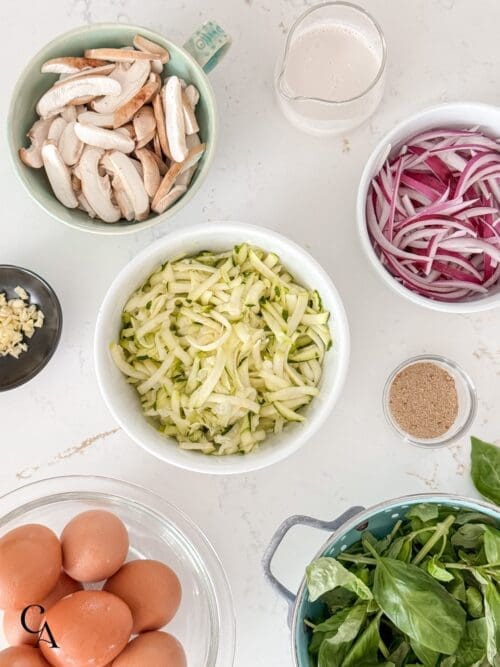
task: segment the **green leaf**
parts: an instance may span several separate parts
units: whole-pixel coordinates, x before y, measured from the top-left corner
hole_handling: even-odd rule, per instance
[[[309,652],[314,655],[317,654],[323,641],[327,638],[332,637],[338,630],[340,626],[345,620],[349,612],[348,608],[339,611],[323,622],[315,626],[310,644],[309,645]]]
[[[346,618],[333,636],[325,639],[321,645],[318,656],[318,667],[341,667],[343,661],[347,654],[352,643],[357,637],[366,618],[366,604],[361,603],[356,605],[350,609]]]
[[[378,614],[358,638],[353,645],[342,664],[342,667],[365,667],[370,664],[377,664],[377,660],[378,648],[380,640],[379,628],[380,614]]]
[[[454,580],[450,584],[448,589],[451,595],[456,599],[461,602],[465,604],[466,602],[466,592],[464,580],[462,575],[458,570],[453,571],[453,576]]]
[[[393,649],[391,653],[387,659],[392,662],[398,667],[402,667],[405,663],[405,661],[410,651],[410,647],[409,643],[404,639],[397,648]]]
[[[486,656],[487,630],[485,618],[481,618],[467,622],[465,632],[457,650],[453,667],[473,667],[482,663]]]
[[[469,523],[462,526],[455,532],[451,538],[451,542],[454,547],[463,547],[466,549],[470,549],[479,550],[483,543],[485,528],[484,524]]]
[[[466,589],[466,600],[467,610],[470,616],[476,619],[482,617],[484,612],[483,601],[483,596],[477,588],[471,586]]]
[[[456,650],[465,626],[465,613],[461,606],[444,587],[419,567],[396,560],[385,558],[379,558],[376,567],[373,591],[374,596],[380,607],[398,629],[427,648],[449,655],[453,654]]]
[[[420,519],[423,523],[427,523],[429,521],[437,520],[439,516],[439,509],[437,505],[428,503],[426,504],[422,504],[414,505],[407,513],[405,518],[409,519],[413,519],[415,518]]]
[[[500,593],[495,585],[491,582],[487,584],[484,594],[485,612],[485,616],[487,631],[487,658],[492,665],[496,664],[500,664],[500,659],[495,663],[495,658],[499,656],[500,640]]]
[[[484,545],[487,562],[492,565],[496,565],[500,564],[500,531],[487,525],[484,534]]]
[[[426,667],[436,667],[440,654],[422,645],[414,639],[410,639],[410,644],[413,651],[422,664]]]
[[[454,577],[444,566],[438,559],[437,555],[434,555],[427,561],[426,566],[427,571],[431,576],[439,581],[446,582],[453,581]]]
[[[343,566],[340,562],[333,558],[327,557],[321,557],[309,565],[306,569],[306,579],[309,592],[309,597],[311,601],[315,601],[325,593],[334,589],[340,586],[349,590],[355,593],[362,599],[367,600],[372,599],[373,595],[369,588],[357,577]]]
[[[335,614],[338,610],[353,606],[357,599],[356,594],[344,588],[338,588],[325,594],[320,598],[327,606],[331,614]]]
[[[484,497],[500,506],[500,448],[473,437],[471,439],[471,473],[472,479],[476,488]]]
[[[398,537],[390,546],[386,555],[387,557],[399,560],[406,562],[409,562],[411,558],[411,539],[407,537]]]

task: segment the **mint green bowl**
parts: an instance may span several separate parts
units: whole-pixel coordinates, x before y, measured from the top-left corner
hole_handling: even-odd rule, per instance
[[[56,220],[79,230],[103,234],[123,234],[136,232],[150,227],[174,216],[196,193],[205,179],[213,159],[217,135],[217,114],[214,93],[204,70],[187,50],[174,44],[157,33],[139,26],[118,24],[98,24],[74,29],[61,35],[50,42],[32,58],[20,76],[13,92],[8,117],[8,146],[14,169],[29,195],[35,200],[44,211]],[[38,100],[59,76],[40,72],[41,65],[49,59],[61,56],[81,56],[87,48],[131,46],[133,37],[138,33],[168,49],[171,59],[164,69],[164,76],[175,74],[196,85],[200,93],[200,100],[197,106],[197,118],[200,128],[200,139],[208,145],[187,192],[170,209],[159,215],[152,213],[146,220],[139,222],[122,221],[111,224],[92,219],[84,212],[77,209],[67,209],[54,196],[43,169],[32,169],[23,164],[18,155],[19,147],[30,145],[25,136],[37,118],[35,107]],[[214,63],[204,64],[208,71]]]

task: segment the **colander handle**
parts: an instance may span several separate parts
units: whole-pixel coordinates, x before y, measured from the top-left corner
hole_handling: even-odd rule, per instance
[[[278,548],[286,535],[291,528],[297,525],[302,525],[328,531],[333,531],[338,529],[346,522],[366,508],[359,506],[355,506],[350,508],[334,520],[328,521],[319,520],[306,515],[294,515],[285,520],[278,528],[272,538],[265,552],[262,560],[262,564],[265,576],[270,585],[277,590],[279,594],[285,598],[291,606],[295,602],[296,596],[279,581],[272,572],[272,562]]]

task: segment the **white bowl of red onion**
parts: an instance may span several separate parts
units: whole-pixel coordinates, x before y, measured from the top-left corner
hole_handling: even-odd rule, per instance
[[[397,124],[380,142],[371,155],[363,171],[357,195],[357,225],[363,247],[375,270],[391,288],[414,303],[439,311],[461,313],[477,312],[500,306],[500,108],[480,103],[463,102],[438,105],[426,109]]]

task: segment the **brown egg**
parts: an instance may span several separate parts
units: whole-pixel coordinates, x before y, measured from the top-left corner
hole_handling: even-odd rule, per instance
[[[97,582],[112,576],[121,566],[125,561],[128,552],[129,544],[127,529],[121,520],[115,515],[109,512],[100,510],[90,510],[80,514],[70,521],[64,529],[61,536],[61,541],[63,553],[63,569],[74,579],[81,582]]]
[[[187,662],[185,653],[183,647],[177,639],[171,635],[163,632],[149,632],[136,637],[115,660],[112,665],[116,667],[187,667]]]
[[[0,667],[49,667],[49,665],[44,658],[39,650],[28,646],[18,646],[8,648],[0,652]]]
[[[152,560],[136,560],[126,564],[112,577],[105,583],[104,590],[113,593],[122,599],[130,608],[134,621],[132,634],[159,629],[172,620],[180,605],[182,592],[180,583],[178,578],[171,568],[160,562]]]
[[[55,586],[59,577],[62,565],[61,546],[57,537],[52,531],[44,526],[36,524],[27,524],[11,531],[0,538],[0,609],[18,609],[26,607],[34,601],[43,599]]]
[[[114,660],[125,647],[130,637],[132,626],[132,615],[125,603],[114,595],[101,591],[79,591],[68,596],[57,602],[46,614],[46,621],[59,648],[54,648],[43,642],[40,648],[47,661],[55,667],[104,667]]]
[[[24,610],[6,610],[4,614],[3,623],[3,628],[5,637],[8,643],[12,646],[24,644],[35,645],[38,639],[38,634],[28,632],[23,626],[21,622],[21,616]],[[82,589],[81,584],[73,580],[65,573],[61,571],[60,577],[55,587],[43,600],[34,602],[33,605],[41,605],[46,611],[54,605],[60,599],[70,594]],[[25,617],[25,622],[28,627],[35,631],[39,629],[42,621],[43,615],[39,608],[35,606],[26,612]]]

